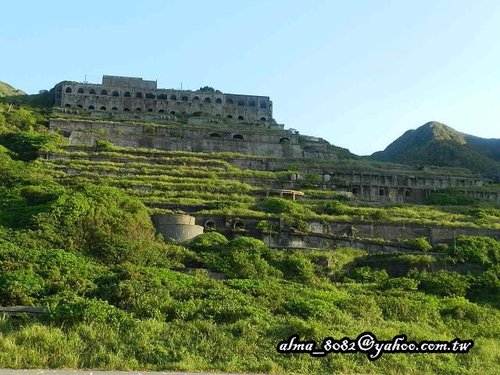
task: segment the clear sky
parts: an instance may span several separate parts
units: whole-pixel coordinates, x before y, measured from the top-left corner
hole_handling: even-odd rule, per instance
[[[277,121],[304,134],[319,136],[361,155],[383,149],[403,132],[432,120],[443,122],[463,132],[489,138],[500,138],[500,1],[431,0],[395,1],[277,1],[215,1],[147,1],[66,1],[3,1],[0,6],[0,79],[29,93],[52,88],[58,81],[69,80],[99,82],[103,74],[136,76],[158,81],[159,87],[194,89],[208,85],[225,92],[271,96],[274,104],[274,116]]]

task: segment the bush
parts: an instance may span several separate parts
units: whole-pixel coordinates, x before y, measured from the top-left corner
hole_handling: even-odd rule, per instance
[[[0,277],[0,303],[4,305],[32,305],[36,299],[44,289],[44,280],[39,277],[30,270],[16,270],[14,271],[1,272]]]
[[[414,248],[416,250],[425,252],[427,251],[431,251],[433,248],[426,237],[416,237],[418,238],[409,239],[404,241],[403,243],[407,246]]]
[[[217,232],[213,231],[213,232],[204,233],[199,235],[195,237],[190,241],[188,246],[192,249],[198,252],[208,251],[215,250],[220,247],[227,244],[229,242],[225,236]]]
[[[380,284],[381,289],[387,290],[390,289],[399,289],[409,291],[415,291],[418,289],[419,281],[411,278],[405,277],[399,277],[397,278],[389,278],[382,282],[381,286]]]
[[[458,297],[465,296],[469,287],[469,283],[466,277],[455,272],[450,272],[442,270],[435,273],[431,273],[423,272],[420,276],[420,282],[419,289],[425,292],[441,296],[452,297]]]
[[[349,275],[349,277],[359,282],[366,283],[374,283],[381,284],[389,277],[387,273],[384,269],[380,270],[376,270],[367,266],[354,269]]]
[[[456,237],[454,246],[449,246],[448,251],[450,256],[458,262],[469,262],[484,265],[498,264],[500,261],[500,242],[490,237],[477,237],[460,235]]]
[[[442,191],[443,192],[435,192],[430,194],[426,199],[425,203],[431,205],[468,205],[474,203],[476,200],[461,193],[454,189],[450,188]]]
[[[16,133],[8,133],[0,135],[0,144],[6,147],[17,154],[20,160],[28,161],[36,159],[40,151],[47,151],[52,150],[63,144],[63,139],[58,134],[52,133],[26,132],[18,132]]]

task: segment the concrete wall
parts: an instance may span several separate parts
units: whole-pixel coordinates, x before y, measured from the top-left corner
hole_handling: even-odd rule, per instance
[[[159,214],[153,215],[152,219],[157,231],[163,235],[165,239],[173,239],[179,242],[185,242],[205,232],[203,227],[195,224],[195,218],[191,216],[182,214]]]

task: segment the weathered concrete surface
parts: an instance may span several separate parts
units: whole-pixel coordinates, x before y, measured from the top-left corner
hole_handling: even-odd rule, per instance
[[[191,216],[182,214],[155,214],[152,219],[157,231],[162,234],[165,239],[174,239],[182,243],[187,241],[203,233],[205,227],[195,224],[195,218]]]

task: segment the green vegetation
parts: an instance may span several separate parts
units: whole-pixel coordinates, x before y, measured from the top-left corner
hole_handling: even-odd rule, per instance
[[[78,368],[253,372],[320,374],[341,373],[441,373],[500,373],[498,350],[500,339],[500,242],[491,238],[459,236],[439,254],[422,252],[431,250],[428,240],[422,237],[406,242],[421,252],[415,254],[371,254],[352,248],[317,250],[278,250],[269,248],[260,240],[248,237],[227,238],[213,231],[200,235],[187,244],[166,243],[154,232],[149,213],[183,204],[204,212],[257,217],[264,237],[277,232],[277,218],[307,234],[310,220],[325,224],[330,221],[418,223],[489,228],[500,228],[500,210],[492,206],[469,205],[449,206],[369,206],[333,192],[310,188],[305,199],[296,202],[278,198],[265,198],[262,189],[289,176],[287,171],[247,171],[234,167],[228,160],[236,155],[122,149],[102,140],[89,147],[61,146],[60,138],[46,132],[44,110],[19,107],[17,116],[4,116],[0,148],[0,306],[23,305],[47,307],[42,317],[0,318],[0,368]],[[320,342],[326,336],[353,338],[367,330],[385,340],[404,333],[411,340],[451,340],[457,337],[476,340],[474,348],[466,355],[443,354],[423,355],[388,354],[372,364],[363,354],[333,354],[321,359],[303,355],[280,355],[275,349],[277,343],[293,334]],[[35,159],[36,155],[48,151],[53,157],[49,160]],[[317,174],[311,173],[307,181],[312,187],[317,181]]]

